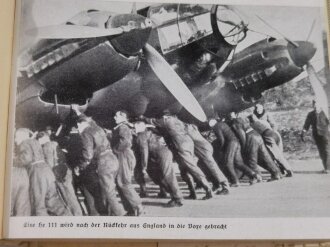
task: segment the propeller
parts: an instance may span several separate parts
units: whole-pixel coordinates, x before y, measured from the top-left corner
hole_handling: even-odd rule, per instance
[[[206,122],[207,118],[202,108],[189,89],[177,74],[161,55],[150,45],[146,44],[144,48],[144,53],[150,66],[160,80],[163,84],[178,101],[184,108],[196,118],[202,122]]]
[[[314,19],[312,24],[310,30],[306,39],[307,42],[311,36],[312,32],[313,32],[316,21],[316,19]]]
[[[233,59],[236,49],[235,47],[230,53],[227,59],[219,69],[218,72],[219,74],[223,72],[227,67],[231,62],[232,64]]]
[[[46,26],[28,30],[26,33],[30,35],[36,35],[42,39],[69,39],[88,38],[101,37],[118,35],[128,31],[123,28],[109,28],[105,29],[87,26],[71,25],[53,25],[51,26]]]
[[[322,83],[318,77],[314,68],[310,63],[307,63],[306,67],[305,69],[308,75],[309,79],[310,82],[315,95],[315,99],[321,107],[329,119],[329,112],[328,110],[329,108],[327,95],[322,85]]]
[[[133,2],[131,12],[133,14],[137,14],[137,9],[136,2]]]

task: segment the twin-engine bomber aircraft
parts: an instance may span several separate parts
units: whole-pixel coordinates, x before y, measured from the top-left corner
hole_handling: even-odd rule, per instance
[[[83,12],[68,20],[65,25],[49,26],[30,30],[31,34],[39,36],[41,40],[21,56],[17,88],[16,127],[27,127],[33,130],[43,128],[48,125],[58,127],[59,122],[67,119],[72,104],[80,104],[81,110],[106,127],[111,127],[113,114],[120,109],[127,109],[132,116],[160,116],[166,107],[175,110],[184,121],[193,121],[200,124],[216,113],[224,114],[233,111],[241,111],[253,105],[261,97],[264,91],[290,81],[301,73],[317,51],[313,44],[307,41],[292,41],[288,38],[276,39],[271,37],[256,43],[235,55],[235,48],[246,36],[249,29],[236,10],[231,7],[217,5],[161,4],[141,9],[138,13],[118,14],[95,10]],[[313,69],[309,67],[308,72],[313,73]]]

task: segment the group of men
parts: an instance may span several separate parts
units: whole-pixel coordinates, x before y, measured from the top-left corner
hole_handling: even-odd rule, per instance
[[[142,198],[150,196],[146,182],[149,177],[159,188],[158,198],[166,198],[169,193],[170,199],[164,206],[169,207],[181,207],[183,203],[183,196],[178,183],[176,172],[178,168],[182,179],[187,184],[189,191],[188,199],[197,199],[196,188],[202,188],[205,192],[203,200],[211,199],[214,195],[226,195],[230,193],[230,187],[238,187],[245,175],[251,185],[265,180],[270,181],[280,180],[283,176],[293,177],[292,168],[283,155],[281,138],[270,115],[265,111],[262,105],[258,103],[253,114],[247,118],[240,118],[233,112],[226,118],[210,119],[209,125],[216,137],[212,144],[201,134],[195,125],[183,122],[167,109],[161,118],[148,118],[141,116],[133,123],[128,121],[128,113],[123,110],[116,113],[114,117],[117,126],[110,131],[100,127],[94,120],[80,112],[77,106],[72,106],[73,117],[78,134],[70,134],[58,143],[51,130],[47,129],[32,136],[28,129],[17,129],[15,135],[15,156],[12,169],[11,216],[80,215],[138,216],[143,214]],[[324,149],[325,140],[321,135],[329,139],[329,133],[318,133],[323,125],[329,126],[329,121],[326,116],[321,118],[313,116],[307,119],[304,129],[306,131],[312,126],[316,142],[323,142],[317,147],[322,147],[321,158],[325,165],[325,170],[329,171],[329,145]],[[139,194],[132,183],[133,176],[139,187]],[[260,166],[270,174],[269,178],[261,173]]]

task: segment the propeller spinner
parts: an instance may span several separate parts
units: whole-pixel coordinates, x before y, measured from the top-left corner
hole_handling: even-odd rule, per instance
[[[299,67],[302,67],[308,63],[315,54],[316,52],[316,48],[313,43],[306,41],[295,41],[295,43],[299,46],[297,47],[295,46],[290,43],[288,45],[288,49],[290,56],[295,64]]]

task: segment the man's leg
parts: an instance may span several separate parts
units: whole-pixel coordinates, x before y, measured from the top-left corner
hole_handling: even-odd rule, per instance
[[[158,196],[160,198],[166,198],[167,196],[167,188],[164,188],[164,184],[162,182],[163,176],[161,168],[159,162],[160,164],[160,161],[154,157],[150,157],[148,164],[147,172],[150,178],[155,184],[159,186],[160,193],[159,191]]]
[[[197,199],[197,195],[195,189],[193,177],[189,174],[186,168],[182,165],[180,161],[178,161],[179,166],[180,174],[183,180],[187,184],[189,192],[190,192],[189,197],[189,199]]]
[[[13,167],[12,171],[12,180],[13,182],[11,186],[11,216],[30,216],[31,214],[31,208],[29,192],[29,178],[26,169],[22,167]]]
[[[256,172],[255,172],[244,163],[241,153],[240,144],[238,144],[236,150],[235,156],[234,158],[234,162],[235,168],[236,168],[241,171],[251,179],[250,182],[251,184],[257,182],[257,179],[260,180],[258,177]]]
[[[276,180],[280,179],[281,175],[280,176],[280,171],[276,165],[274,161],[270,155],[267,149],[263,143],[260,143],[258,153],[259,158],[258,162],[261,167],[262,167],[270,173],[273,180]]]
[[[230,142],[225,148],[225,165],[228,171],[230,176],[230,180],[234,186],[238,186],[239,184],[239,180],[236,173],[234,165],[234,162],[237,148],[237,144],[234,142]]]
[[[265,135],[264,138],[266,145],[270,152],[273,156],[274,158],[286,171],[291,172],[290,174],[292,175],[292,168],[284,156],[283,152],[282,152],[276,143],[275,139],[273,136]]]
[[[139,184],[140,188],[140,192],[139,194],[141,198],[144,198],[148,196],[147,192],[146,183],[143,172],[142,171],[142,167],[140,162],[137,162],[135,167],[134,170],[134,175],[135,181]]]
[[[70,209],[71,213],[75,216],[81,216],[83,215],[81,207],[78,201],[72,182],[72,174],[71,170],[67,167],[63,165],[58,165],[53,168],[54,174],[56,171],[56,169],[60,169],[63,171],[62,176],[59,181],[57,178],[56,184],[63,199],[67,205]],[[60,177],[55,175],[56,178]]]
[[[134,188],[131,182],[133,174],[133,170],[135,166],[135,159],[134,155],[132,151],[128,149],[118,153],[119,169],[117,179],[117,185],[120,189],[120,193],[125,210],[131,215],[137,213],[138,215],[142,213],[142,202]]]
[[[204,174],[201,170],[197,165],[194,159],[193,154],[194,153],[189,150],[185,149],[184,148],[183,146],[182,148],[178,153],[179,159],[181,160],[182,164],[186,168],[187,172],[191,174],[194,178],[198,182],[202,185],[203,188],[206,192],[206,196],[202,199],[208,199],[212,197],[212,191]]]
[[[324,165],[325,171],[330,172],[330,137],[328,136],[329,137],[324,137],[325,139],[324,144],[325,160]]]
[[[101,191],[101,188],[98,175],[94,169],[87,167],[80,175],[78,178],[79,179],[79,183],[83,193],[86,199],[88,211],[89,215],[95,216],[102,215],[107,215],[107,211],[103,198]]]
[[[247,163],[250,168],[257,174],[260,176],[261,176],[260,170],[258,165],[259,155],[259,144],[257,140],[256,141],[255,136],[249,135],[247,135],[247,138],[245,151],[244,153],[246,156]]]
[[[179,187],[175,173],[174,168],[173,161],[172,163],[173,158],[172,154],[170,150],[164,148],[160,153],[159,151],[159,164],[161,169],[162,177],[161,181],[164,186],[169,192],[171,195],[172,200],[173,200],[178,203],[178,205],[181,203],[182,199],[182,195],[180,190]]]
[[[44,182],[41,182],[40,187],[47,187],[47,191],[45,199],[46,210],[48,211],[50,215],[59,216],[71,216],[73,215],[69,207],[65,202],[59,191],[54,174],[50,167],[47,166],[49,165],[44,164],[43,171],[39,172],[39,176],[43,176],[44,178],[39,181],[44,180]]]
[[[195,143],[195,154],[199,159],[205,166],[209,171],[213,178],[214,179],[215,179],[218,184],[227,184],[228,182],[227,178],[226,177],[222,172],[216,162],[213,156],[213,148],[211,144],[206,140],[204,141],[206,142]]]
[[[100,158],[98,162],[98,172],[100,181],[100,185],[102,189],[102,191],[106,200],[108,209],[108,215],[115,216],[121,216],[125,214],[125,212],[123,206],[119,203],[117,198],[116,195],[116,188],[115,179],[117,175],[119,166],[118,161],[114,156],[109,153]]]
[[[325,171],[330,171],[330,152],[329,137],[317,136],[319,137],[315,137],[315,140],[317,147],[319,151],[320,157],[322,161],[323,166]]]

